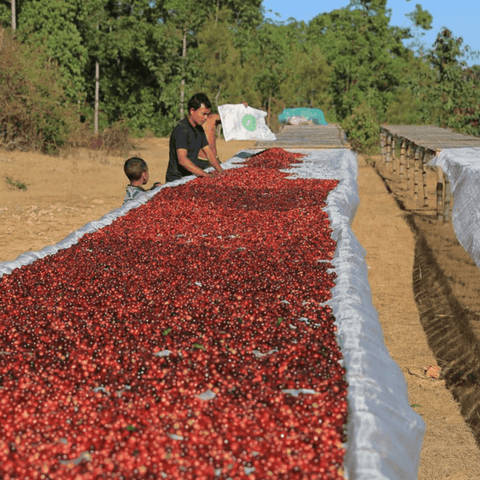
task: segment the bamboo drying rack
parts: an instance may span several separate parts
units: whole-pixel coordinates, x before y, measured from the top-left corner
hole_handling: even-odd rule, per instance
[[[419,194],[419,167],[421,161],[422,171],[424,206],[428,208],[427,181],[427,165],[431,158],[437,157],[444,148],[480,147],[480,138],[456,133],[450,130],[434,126],[385,125],[381,127],[380,135],[382,160],[387,163],[391,163],[394,172],[397,172],[396,142],[400,142],[400,156],[398,170],[401,182],[406,178],[407,189],[409,189],[412,178],[411,166],[413,161],[413,173],[414,197],[417,202]],[[451,196],[451,185],[447,177],[440,167],[436,167],[437,175],[436,198],[436,218],[445,222],[449,221],[452,201]]]
[[[285,125],[277,135],[276,141],[257,141],[254,147],[259,149],[274,148],[297,149],[326,149],[351,148],[346,139],[345,134],[337,124],[330,124],[326,125]]]

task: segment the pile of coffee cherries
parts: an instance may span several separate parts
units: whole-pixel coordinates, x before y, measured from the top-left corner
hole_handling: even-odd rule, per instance
[[[253,479],[342,479],[348,387],[335,334],[334,316],[327,304],[336,278],[331,262],[336,247],[324,208],[328,193],[336,187],[338,181],[291,178],[283,171],[300,157],[280,149],[270,149],[248,159],[242,168],[231,169],[226,175],[197,179],[173,188],[164,188],[152,199],[97,232],[84,235],[76,245],[17,269],[0,279],[0,477],[4,479]]]

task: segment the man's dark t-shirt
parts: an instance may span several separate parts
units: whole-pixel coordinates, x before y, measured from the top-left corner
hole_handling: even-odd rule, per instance
[[[208,142],[203,127],[198,124],[195,128],[189,123],[187,116],[177,124],[171,135],[169,145],[169,162],[166,175],[166,181],[170,182],[193,174],[180,165],[178,161],[177,149],[186,149],[188,158],[196,165],[201,168],[205,168],[205,162],[198,160],[198,154],[201,149],[208,145]]]

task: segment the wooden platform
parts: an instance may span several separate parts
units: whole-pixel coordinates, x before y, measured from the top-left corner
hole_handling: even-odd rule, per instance
[[[398,169],[401,183],[405,178],[407,191],[409,189],[413,170],[413,177],[414,195],[417,200],[419,196],[419,189],[420,175],[422,176],[424,207],[428,207],[427,182],[427,166],[430,159],[439,155],[442,150],[449,149],[480,147],[480,138],[455,132],[449,129],[428,125],[413,126],[409,125],[382,125],[380,133],[380,140],[382,152],[382,158],[385,163],[392,165],[393,172],[397,172],[397,161],[396,156],[397,146],[400,145],[400,155]],[[437,219],[445,221],[449,221],[451,217],[451,208],[453,201],[451,194],[451,186],[448,178],[440,167],[436,167],[437,173],[437,184],[436,188],[437,198]]]
[[[429,125],[418,126],[404,125],[387,125],[381,128],[386,134],[392,136],[396,139],[403,140],[413,144],[417,147],[436,153],[440,150],[448,148],[475,147],[480,147],[480,138],[454,132],[448,129],[438,127]]]
[[[343,148],[350,148],[345,135],[338,124],[330,124],[328,125],[285,125],[282,129],[276,136],[278,140],[272,141],[257,141],[254,147],[263,149],[272,148],[305,149],[320,149]]]

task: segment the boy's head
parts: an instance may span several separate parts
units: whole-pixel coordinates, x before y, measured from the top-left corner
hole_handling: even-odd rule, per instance
[[[141,182],[143,184],[147,183],[148,179],[148,166],[146,162],[142,159],[138,157],[131,157],[125,161],[124,168],[125,173],[130,182]]]

